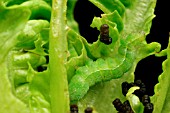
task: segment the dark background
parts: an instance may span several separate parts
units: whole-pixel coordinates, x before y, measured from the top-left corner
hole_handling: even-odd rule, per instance
[[[168,0],[157,0],[156,9],[155,7],[155,12],[156,17],[153,19],[151,28],[150,33],[146,38],[146,39],[148,43],[153,42],[155,41],[160,43],[162,47],[161,48],[161,49],[165,49],[167,47],[168,43],[170,27],[168,19],[169,20],[170,20],[169,17],[170,13],[168,5]],[[92,21],[94,16],[100,17],[100,16],[103,12],[87,0],[78,0],[77,4],[76,5],[74,13],[75,19],[79,24],[80,32],[82,36],[86,38],[89,43],[96,41],[99,34],[99,31],[96,29],[90,27],[90,25]],[[154,87],[157,82],[158,84],[158,77],[162,72],[162,62],[167,58],[165,57],[160,57],[150,56],[140,61],[137,66],[135,73],[135,79],[141,79],[146,85],[148,94],[151,95],[155,94],[154,93]]]

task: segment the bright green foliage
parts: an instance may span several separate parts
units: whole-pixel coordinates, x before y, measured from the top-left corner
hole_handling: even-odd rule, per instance
[[[105,13],[98,17],[94,17],[90,27],[96,27],[99,31],[102,24],[109,24],[109,35],[112,39],[112,43],[107,45],[99,41],[99,35],[97,41],[91,44],[89,44],[85,38],[80,35],[78,25],[74,19],[74,8],[77,1],[75,0],[0,0],[0,68],[1,66],[0,73],[0,103],[4,103],[0,107],[0,112],[5,113],[64,113],[69,112],[69,104],[74,102],[78,104],[80,113],[83,113],[85,108],[89,106],[93,107],[95,113],[115,113],[116,111],[111,102],[116,98],[120,98],[122,102],[127,99],[129,100],[133,110],[137,113],[142,113],[143,107],[136,96],[131,93],[137,88],[132,88],[125,98],[121,91],[121,83],[125,81],[130,82],[134,80],[134,73],[137,63],[148,56],[155,54],[157,56],[163,56],[167,55],[167,59],[163,64],[163,72],[159,78],[159,82],[155,87],[155,95],[151,98],[154,105],[154,113],[165,113],[169,112],[169,91],[169,81],[168,77],[169,71],[169,47],[158,54],[160,50],[160,43],[154,42],[148,44],[145,39],[149,33],[153,17],[154,19],[154,11],[156,0],[88,0]]]
[[[25,113],[29,112],[28,109],[25,104],[18,99],[14,96],[11,89],[11,85],[8,76],[8,70],[6,62],[8,53],[11,49],[16,43],[17,42],[16,38],[18,35],[21,29],[23,29],[25,24],[28,19],[30,15],[30,11],[26,8],[20,7],[9,7],[9,8],[2,6],[2,1],[0,1],[0,40],[1,38],[0,45],[0,86],[0,101],[1,105],[0,110],[2,113]]]
[[[157,84],[156,84],[154,92],[156,93],[152,96],[151,100],[154,104],[154,113],[169,113],[170,108],[169,107],[170,102],[169,101],[170,97],[170,93],[169,88],[170,83],[169,72],[170,74],[169,70],[170,72],[169,66],[170,68],[170,42],[166,50],[168,51],[166,51],[167,53],[167,60],[165,60],[162,64],[163,73],[160,75],[158,79],[159,83]]]
[[[135,113],[143,113],[143,108],[144,108],[143,104],[142,104],[137,96],[133,94],[134,91],[138,89],[139,89],[139,87],[135,87],[137,86],[130,88],[127,94],[126,95],[127,100],[129,101],[132,108]]]
[[[142,59],[150,55],[154,54],[160,50],[160,45],[155,42],[147,44],[145,40],[146,36],[149,32],[149,29],[152,21],[151,21],[154,16],[152,7],[153,8],[156,2],[137,1],[132,4],[128,7],[125,7],[123,3],[116,1],[99,1],[91,0],[91,2],[101,9],[107,14],[102,14],[102,18],[96,17],[93,20],[91,26],[96,27],[99,31],[101,24],[109,24],[110,36],[113,40],[112,44],[108,45],[103,44],[98,40],[92,44],[87,43],[87,41],[83,38],[83,42],[87,51],[87,56],[96,61],[87,60],[84,66],[77,69],[75,75],[71,80],[69,84],[69,90],[71,102],[79,101],[78,103],[81,107],[80,109],[82,110],[86,108],[86,105],[92,106],[97,112],[103,112],[101,113],[110,112],[116,112],[112,107],[111,103],[116,97],[120,97],[123,101],[125,98],[120,96],[121,92],[117,93],[118,87],[120,88],[121,82],[118,82],[114,90],[112,89],[112,85],[114,86],[116,80],[111,79],[117,79],[127,75],[129,79],[123,81],[133,81],[133,73],[135,69],[137,63]],[[122,7],[122,10],[108,9],[110,3],[117,4],[117,7]],[[143,5],[147,2],[147,10]],[[100,84],[100,81],[103,86],[96,84],[98,83]],[[96,85],[94,89],[90,87]],[[134,15],[140,15],[135,17],[134,19]],[[102,96],[101,92],[104,92]],[[142,25],[144,27],[139,27]],[[106,84],[111,84],[110,86]],[[103,97],[104,95],[107,99]],[[102,91],[101,91],[101,87],[102,87]],[[96,91],[100,91],[99,93]],[[140,23],[140,25],[137,24]]]

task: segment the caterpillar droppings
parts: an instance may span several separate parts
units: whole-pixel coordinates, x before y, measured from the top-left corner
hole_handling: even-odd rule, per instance
[[[100,31],[100,41],[108,45],[112,43],[112,39],[113,38],[109,37],[109,26],[107,24],[103,24],[102,26],[101,24]]]

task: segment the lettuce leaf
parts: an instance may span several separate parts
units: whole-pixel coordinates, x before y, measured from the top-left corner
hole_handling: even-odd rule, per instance
[[[170,58],[170,44],[169,42],[167,49],[166,48],[167,59],[162,63],[162,67],[163,71],[161,75],[158,78],[159,83],[155,85],[154,92],[156,93],[152,96],[151,101],[152,101],[154,105],[154,109],[153,113],[165,113],[169,112],[170,109],[169,104],[170,95],[169,88],[169,84],[170,86],[169,82],[170,78],[169,80],[169,74]]]
[[[1,38],[0,47],[0,53],[1,51],[0,58],[0,81],[0,97],[1,95],[0,102],[1,104],[0,111],[4,113],[24,113],[29,113],[29,111],[27,107],[26,108],[26,104],[21,101],[13,95],[11,85],[8,76],[8,70],[6,62],[7,62],[7,55],[17,42],[17,40],[16,39],[20,31],[21,30],[23,29],[30,15],[30,11],[26,8],[22,7],[14,7],[16,6],[10,7],[6,7],[2,6],[2,1],[0,4],[0,40]]]
[[[98,36],[98,40],[92,44],[88,43],[86,39],[79,34],[78,24],[74,19],[74,8],[77,1],[75,0],[21,0],[0,0],[0,39],[2,40],[0,43],[0,67],[1,65],[0,74],[0,88],[1,94],[0,103],[3,103],[0,108],[3,113],[60,113],[65,113],[69,112],[69,105],[73,103],[78,104],[80,113],[84,112],[84,109],[89,106],[93,108],[95,113],[111,113],[116,111],[111,102],[118,97],[123,101],[127,99],[131,102],[132,107],[135,112],[142,112],[143,108],[140,104],[139,99],[130,92],[126,97],[123,96],[121,90],[121,83],[125,81],[130,82],[134,80],[134,73],[137,63],[148,56],[153,55],[162,56],[167,54],[168,58],[163,64],[163,72],[159,78],[159,84],[155,86],[155,95],[151,98],[155,106],[154,112],[159,111],[159,113],[164,112],[168,112],[168,79],[165,79],[168,74],[169,51],[169,47],[158,55],[161,47],[158,42],[147,43],[145,39],[149,33],[153,18],[155,17],[154,10],[156,4],[156,0],[125,0],[88,0],[105,13],[98,17],[94,17],[90,27],[96,27],[99,31],[102,24],[109,24],[109,35],[112,39],[112,43],[109,45],[100,42],[100,36]],[[139,105],[134,105],[133,100],[138,100]],[[162,103],[157,103],[160,98]]]
[[[72,78],[69,84],[69,89],[70,97],[73,102],[71,103],[77,103],[80,107],[80,113],[87,107],[90,106],[97,112],[107,113],[116,112],[116,111],[111,103],[115,98],[119,97],[122,101],[126,99],[121,92],[121,83],[124,81],[132,82],[134,79],[134,73],[137,63],[144,58],[150,55],[152,55],[160,51],[160,46],[157,42],[153,42],[148,44],[145,40],[146,36],[149,32],[154,15],[153,10],[155,6],[156,1],[138,1],[130,2],[124,6],[124,2],[114,0],[110,1],[94,0],[90,0],[93,4],[100,8],[105,14],[102,14],[101,17],[95,17],[91,25],[93,27],[97,27],[98,30],[100,30],[100,25],[104,24],[108,24],[110,28],[110,36],[113,40],[112,44],[108,45],[103,44],[98,40],[92,44],[90,44],[83,38],[83,42],[87,51],[87,56],[93,61],[87,61],[84,66],[77,69],[75,74]],[[130,56],[124,59],[124,55],[126,48],[135,56],[131,58]],[[130,68],[127,68],[128,62],[126,65],[126,59],[131,61]],[[110,7],[110,4],[116,4],[116,7]],[[114,59],[109,62],[108,58]],[[119,66],[121,68],[114,68]],[[109,75],[110,79],[107,78]]]

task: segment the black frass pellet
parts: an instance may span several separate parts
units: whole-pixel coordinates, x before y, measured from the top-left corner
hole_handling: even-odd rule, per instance
[[[108,45],[112,43],[112,39],[113,38],[109,37],[109,26],[107,24],[103,24],[102,26],[101,24],[100,31],[100,41]]]
[[[142,101],[140,101],[144,104],[142,105],[147,105],[145,104],[150,103],[150,99],[149,95],[145,95],[142,97]]]
[[[70,112],[73,113],[78,113],[78,106],[76,104],[72,104],[71,106],[70,104]]]
[[[84,111],[84,113],[92,113],[93,109],[92,107],[87,107]]]
[[[124,111],[124,107],[121,101],[119,100],[121,99],[116,98],[112,103],[116,109],[118,111],[122,111],[120,112]]]
[[[152,113],[154,108],[153,104],[151,103],[147,103],[144,107],[144,113]]]

